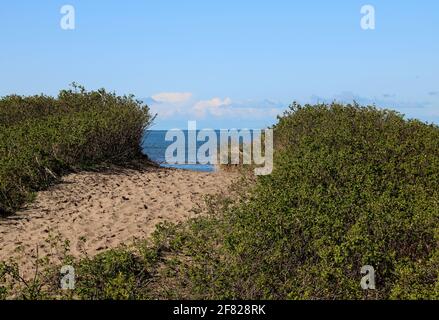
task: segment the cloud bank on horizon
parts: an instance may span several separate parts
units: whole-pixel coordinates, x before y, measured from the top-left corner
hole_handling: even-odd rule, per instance
[[[373,105],[379,108],[386,108],[398,111],[408,118],[417,118],[424,121],[439,123],[439,105],[430,99],[419,101],[407,101],[398,99],[396,94],[385,93],[378,97],[369,98],[347,91],[329,97],[322,97],[318,95],[313,95],[306,99],[300,99],[283,102],[268,99],[260,100],[235,100],[229,97],[215,97],[208,99],[197,99],[192,92],[164,92],[155,94],[143,100],[158,117],[156,123],[155,129],[185,128],[187,121],[197,120],[204,127],[219,129],[224,128],[263,128],[273,125],[276,121],[277,116],[282,114],[288,107],[291,102],[296,101],[303,104],[309,103],[313,104],[337,102],[346,104],[356,102],[362,105]],[[429,92],[427,96],[434,97],[437,93]]]
[[[155,94],[150,97],[142,100],[151,108],[152,112],[158,114],[157,124],[156,128],[161,129],[184,128],[188,121],[195,120],[204,126],[216,129],[227,128],[262,128],[267,127],[275,123],[276,117],[284,111],[287,106],[279,102],[267,99],[262,101],[251,100],[237,101],[233,100],[229,97],[222,98],[218,97],[214,97],[209,99],[197,99],[192,93],[186,92],[164,92]]]

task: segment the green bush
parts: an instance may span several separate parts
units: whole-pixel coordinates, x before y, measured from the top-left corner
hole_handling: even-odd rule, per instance
[[[407,119],[396,112],[355,105],[333,105],[301,106],[294,103],[275,126],[275,156],[273,174],[255,179],[247,176],[227,194],[208,198],[204,209],[208,214],[177,225],[161,225],[150,242],[136,245],[137,253],[127,249],[113,250],[94,258],[77,262],[78,288],[72,296],[86,298],[224,299],[439,299],[439,127]],[[365,265],[374,266],[376,273],[376,291],[362,291],[360,268]]]
[[[238,206],[228,211],[226,217],[231,223],[225,242],[228,252],[237,262],[237,279],[245,279],[244,284],[233,295],[237,297],[256,298],[322,298],[326,299],[363,298],[365,294],[359,286],[361,266],[373,265],[377,273],[377,290],[371,293],[374,298],[389,298],[398,284],[407,280],[400,268],[415,263],[421,280],[425,272],[429,273],[428,281],[421,281],[416,285],[425,288],[436,288],[437,295],[438,271],[428,271],[428,261],[438,253],[439,206],[439,130],[437,126],[424,124],[415,120],[405,121],[401,115],[391,111],[353,105],[343,106],[334,104],[303,107],[296,105],[280,119],[275,128],[276,145],[275,168],[272,175],[260,179],[250,201],[244,206]]]
[[[63,173],[74,169],[89,168],[101,163],[122,163],[141,156],[140,144],[144,131],[153,120],[148,107],[137,101],[131,96],[120,97],[113,93],[108,93],[104,89],[89,92],[75,84],[73,90],[62,90],[57,98],[43,96],[25,97],[13,96],[5,97],[0,100],[0,215],[12,212],[31,199],[34,192],[45,188],[54,182]]]
[[[117,249],[105,252],[91,259],[84,259],[76,266],[75,271],[78,275],[75,293],[79,299],[94,300],[125,300],[142,299],[144,296],[145,286],[150,278],[146,262],[142,260],[128,250]]]
[[[414,298],[439,299],[438,256],[439,222],[439,127],[414,120],[406,120],[396,112],[355,105],[322,105],[301,107],[295,104],[280,119],[275,128],[276,149],[273,175],[259,178],[252,191],[232,203],[216,204],[217,215],[188,222],[165,241],[169,251],[177,256],[177,267],[173,266],[174,293],[158,292],[163,297],[222,299],[364,299]],[[360,288],[361,268],[365,265],[372,265],[376,272],[377,290],[366,292]]]

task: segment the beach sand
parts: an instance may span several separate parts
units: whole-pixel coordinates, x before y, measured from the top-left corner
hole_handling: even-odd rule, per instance
[[[142,170],[115,168],[106,172],[87,172],[71,174],[62,178],[62,182],[46,191],[38,193],[35,201],[12,217],[0,220],[0,261],[5,261],[13,257],[19,262],[22,270],[31,270],[38,252],[38,258],[55,255],[47,240],[53,237],[69,241],[72,256],[79,257],[85,253],[92,256],[104,250],[131,243],[137,239],[143,239],[151,235],[158,223],[166,221],[179,222],[194,217],[197,213],[192,209],[202,202],[204,195],[222,192],[237,178],[237,173],[223,172],[208,173],[158,168],[152,167]]]

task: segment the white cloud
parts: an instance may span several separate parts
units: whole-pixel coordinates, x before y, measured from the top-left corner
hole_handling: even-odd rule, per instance
[[[192,109],[192,110],[196,116],[202,117],[206,115],[206,113],[209,113],[215,116],[220,116],[224,115],[224,113],[227,107],[231,105],[232,102],[230,98],[224,98],[226,99],[222,100],[219,98],[213,98],[209,100],[200,101],[195,104]]]
[[[196,120],[206,118],[212,118],[235,119],[239,118],[246,119],[261,119],[269,117],[275,117],[285,109],[284,105],[269,100],[257,101],[252,100],[240,101],[234,102],[230,97],[222,98],[216,97],[205,100],[194,100],[192,93],[159,93],[147,99],[149,105],[154,113],[158,114],[159,118],[166,119],[178,117],[190,118]]]
[[[152,99],[160,103],[183,103],[189,101],[192,97],[192,93],[186,92],[183,93],[179,92],[166,92],[162,93],[159,93],[152,96]]]

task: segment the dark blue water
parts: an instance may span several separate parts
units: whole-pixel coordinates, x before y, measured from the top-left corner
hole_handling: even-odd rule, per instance
[[[170,164],[166,163],[165,154],[166,150],[174,141],[166,141],[165,138],[167,130],[148,130],[146,133],[142,143],[142,149],[143,153],[147,155],[150,159],[159,164],[163,167],[175,168],[196,171],[207,172],[211,172],[215,171],[215,167],[213,165],[199,164],[200,163],[192,164]],[[186,144],[188,140],[188,131],[183,131],[186,139]],[[203,142],[197,142],[197,148],[205,143]],[[188,148],[185,148],[186,152],[186,159],[188,156]]]

